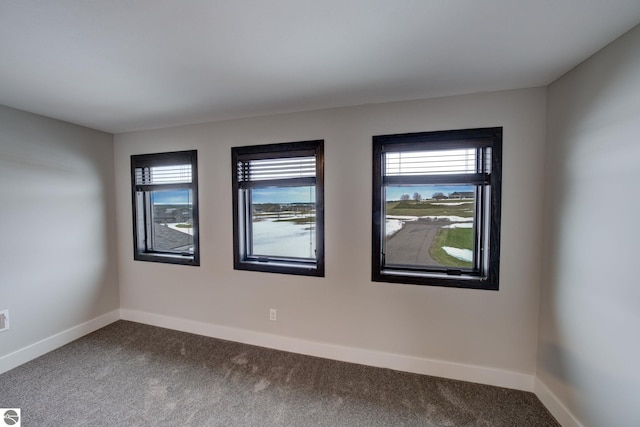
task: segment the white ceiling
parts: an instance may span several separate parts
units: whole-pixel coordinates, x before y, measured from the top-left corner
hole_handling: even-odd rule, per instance
[[[114,133],[260,115],[546,85],[640,22],[640,0],[0,0],[0,104]]]

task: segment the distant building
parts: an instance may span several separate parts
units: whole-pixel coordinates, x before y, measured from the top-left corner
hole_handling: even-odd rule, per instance
[[[192,216],[192,206],[161,205],[154,205],[154,223],[184,223],[191,222]]]
[[[449,198],[452,199],[461,199],[474,198],[475,194],[474,192],[454,192],[449,194]]]

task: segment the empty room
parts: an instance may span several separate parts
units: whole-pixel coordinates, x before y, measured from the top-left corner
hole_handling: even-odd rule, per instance
[[[637,263],[640,201],[640,8],[639,0],[457,0],[140,0],[134,1],[0,0],[0,426],[402,426],[507,426],[640,427],[640,279],[628,270]]]

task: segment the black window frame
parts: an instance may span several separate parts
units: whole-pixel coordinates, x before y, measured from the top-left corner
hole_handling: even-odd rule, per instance
[[[324,277],[325,271],[324,227],[324,140],[292,142],[236,147],[231,147],[233,208],[233,235],[234,269],[274,273]],[[247,253],[251,233],[246,230],[251,228],[250,189],[255,188],[315,185],[315,213],[316,223],[315,258],[293,258],[273,256],[266,256],[254,257]],[[241,181],[241,170],[250,160],[256,160],[304,157],[315,156],[315,177],[279,179],[262,181]]]
[[[180,151],[146,154],[132,155],[131,160],[132,208],[133,214],[133,238],[134,260],[194,266],[200,266],[199,225],[198,182],[197,157],[197,150],[188,150]],[[181,253],[170,251],[152,250],[153,243],[147,244],[152,241],[149,223],[152,219],[150,195],[153,190],[190,189],[192,198],[191,208],[193,232],[193,254]],[[191,164],[191,182],[147,184],[136,182],[136,169],[143,168],[149,168],[157,166],[174,166]],[[143,206],[139,206],[137,192],[142,192]],[[140,230],[138,225],[141,220],[144,224],[144,230]],[[144,238],[139,238],[140,234],[144,232]]]
[[[469,129],[373,136],[372,244],[372,281],[491,290],[499,290],[502,157],[502,127]],[[468,270],[443,267],[439,268],[428,268],[386,265],[384,255],[386,213],[385,186],[390,184],[401,185],[472,185],[476,187],[476,197],[483,197],[482,201],[475,205],[474,219],[481,225],[479,233],[486,233],[486,238],[476,236],[475,243],[482,252],[474,258],[472,269]],[[433,150],[470,149],[482,150],[490,147],[490,169],[483,163],[486,159],[485,154],[481,155],[475,174],[449,174],[445,173],[413,176],[385,176],[384,156],[386,152],[404,152]],[[481,187],[482,195],[477,193]]]

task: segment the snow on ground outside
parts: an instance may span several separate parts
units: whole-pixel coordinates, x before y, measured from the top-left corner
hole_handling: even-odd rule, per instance
[[[316,236],[315,229],[310,230],[311,224],[299,224],[287,221],[277,221],[274,219],[269,219],[253,222],[253,255],[298,257],[303,258],[315,258],[315,240]]]
[[[404,225],[404,221],[397,219],[387,219],[386,221],[385,230],[385,234],[387,237],[395,233],[401,229],[402,229],[403,225]]]
[[[456,223],[449,225],[444,226],[441,228],[450,228],[448,229],[455,228],[473,228],[473,223],[471,222],[466,222],[464,223]]]
[[[167,223],[166,225],[170,228],[172,229],[186,234],[193,235],[193,229],[192,227],[188,228],[185,228],[177,227],[178,224],[183,224],[181,223]]]
[[[473,254],[471,250],[444,246],[442,249],[449,255],[455,258],[459,259],[463,261],[472,262]]]
[[[441,221],[444,220],[448,220],[452,222],[473,222],[473,217],[448,216],[423,216],[418,218],[422,219],[426,219],[437,220]]]
[[[386,216],[385,234],[387,237],[399,231],[404,226],[404,222],[413,221],[420,219],[426,219],[435,221],[438,220],[448,220],[456,223],[444,226],[442,228],[473,228],[473,217],[445,216],[425,216],[421,217],[413,216],[391,215]]]
[[[314,258],[315,244],[315,230],[309,230],[312,224],[298,224],[293,222],[283,221],[275,221],[279,218],[281,220],[294,218],[307,217],[312,215],[300,215],[272,214],[268,219],[264,219],[260,221],[253,222],[253,235],[254,255],[299,257],[306,258]],[[168,223],[167,227],[186,234],[193,235],[193,228],[183,228],[177,227],[178,223]]]
[[[272,219],[253,222],[254,254],[305,257],[313,257],[313,250],[315,250],[315,233],[308,230],[310,224],[298,224],[286,221],[276,221]],[[386,227],[386,236],[392,235],[403,227],[405,221],[415,221],[419,217],[411,216],[387,216]],[[472,258],[472,251],[465,249],[442,247],[448,254],[456,258],[470,262]],[[186,234],[193,235],[193,228],[183,228],[177,227],[178,223],[168,223],[167,227]],[[473,228],[473,223],[466,222],[447,225],[442,228]],[[453,216],[430,217],[436,219],[448,219],[452,221],[473,221],[473,218],[466,218]]]
[[[272,219],[253,222],[254,254],[305,257],[313,257],[312,253],[315,248],[315,232],[310,232],[308,224],[298,224],[286,221],[276,221]],[[415,221],[420,217],[410,216],[387,216],[386,227],[386,236],[392,235],[403,227],[405,221]],[[467,221],[464,223],[455,223],[442,228],[473,228],[473,218],[468,218],[453,216],[438,216],[436,217],[421,217],[419,218],[446,219],[453,221]],[[442,247],[448,254],[462,260],[471,261],[472,254],[470,250],[456,248]],[[193,235],[193,228],[183,228],[177,227],[178,223],[170,223],[166,225],[175,230],[186,234]]]
[[[415,216],[395,215],[387,215],[386,218],[389,219],[398,219],[408,221],[414,221],[418,219],[419,218]]]
[[[473,217],[448,216],[415,216],[393,215],[387,215],[386,218],[388,220],[393,219],[397,219],[405,221],[415,221],[419,219],[438,221],[448,220],[452,222],[473,222]]]
[[[432,202],[431,205],[444,206],[458,206],[466,204],[473,204],[474,202],[470,201],[472,202]]]

